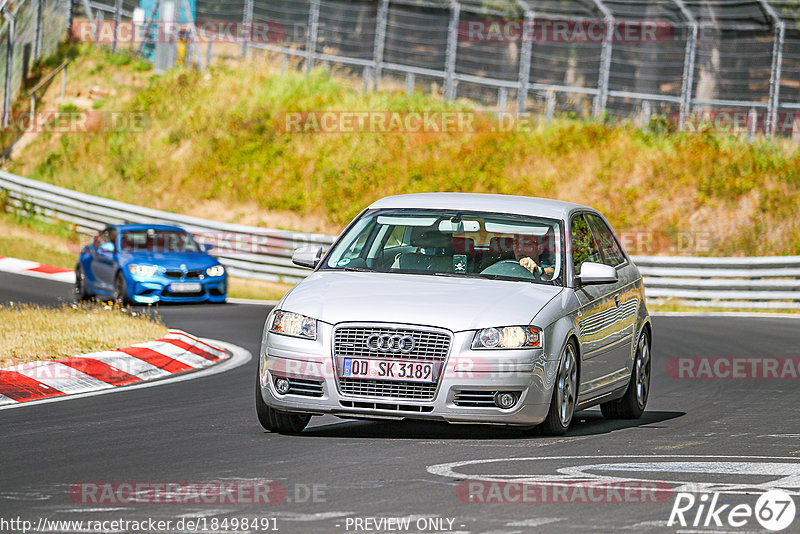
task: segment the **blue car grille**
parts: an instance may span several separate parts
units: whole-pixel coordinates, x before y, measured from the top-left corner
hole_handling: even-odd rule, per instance
[[[168,278],[173,279],[180,279],[184,278],[184,272],[180,270],[166,270],[164,275]],[[201,270],[189,270],[185,272],[185,279],[199,279],[202,277],[203,271]]]

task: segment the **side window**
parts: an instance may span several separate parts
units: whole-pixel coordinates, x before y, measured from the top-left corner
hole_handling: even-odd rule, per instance
[[[586,221],[582,215],[578,215],[572,219],[571,230],[571,238],[573,261],[574,271],[575,275],[580,275],[580,265],[585,262],[602,262],[602,257],[590,229]]]
[[[604,259],[603,263],[615,267],[625,262],[625,257],[611,230],[605,222],[598,216],[591,214],[587,214],[586,217],[596,239],[599,244]]]

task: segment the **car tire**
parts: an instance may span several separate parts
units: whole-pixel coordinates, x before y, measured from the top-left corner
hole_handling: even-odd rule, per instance
[[[564,347],[561,356],[554,386],[553,393],[548,413],[544,421],[540,426],[541,431],[546,435],[562,435],[567,431],[571,423],[577,402],[578,386],[578,352],[574,341],[570,339]]]
[[[648,398],[650,386],[650,371],[651,367],[650,348],[650,340],[647,331],[643,330],[637,343],[635,356],[629,384],[623,397],[600,405],[603,416],[608,419],[638,419],[644,412]]]
[[[311,417],[310,415],[290,414],[277,411],[268,406],[264,401],[262,395],[259,379],[257,375],[256,384],[255,399],[257,416],[261,426],[265,429],[273,432],[291,434],[300,433],[307,425]]]
[[[75,286],[74,288],[76,300],[81,301],[88,301],[92,296],[88,291],[86,287],[86,283],[85,274],[79,265],[75,270]]]
[[[127,292],[127,285],[124,277],[122,273],[118,272],[115,278],[114,289],[114,300],[116,304],[121,305],[126,305],[130,303]]]

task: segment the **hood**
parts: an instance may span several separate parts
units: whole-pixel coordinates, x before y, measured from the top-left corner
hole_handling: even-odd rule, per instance
[[[532,283],[422,275],[320,271],[311,275],[292,290],[281,303],[281,309],[302,314],[330,324],[345,322],[390,322],[443,327],[452,331],[472,330],[494,326],[527,325],[542,307],[560,292],[563,288]]]
[[[187,270],[202,269],[215,265],[219,263],[216,258],[204,253],[176,252],[154,252],[146,251],[133,253],[125,252],[119,253],[118,258],[120,265],[125,266],[129,264],[134,264],[157,265],[169,269],[180,269],[183,264]]]

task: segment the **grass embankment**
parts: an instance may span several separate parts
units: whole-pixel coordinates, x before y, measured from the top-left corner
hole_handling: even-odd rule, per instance
[[[263,55],[247,62],[227,62],[202,73],[178,69],[160,77],[136,69],[134,64],[85,46],[72,67],[67,99],[84,109],[87,87],[104,87],[102,101],[90,105],[104,110],[142,110],[150,120],[146,132],[39,135],[13,156],[10,171],[91,193],[151,206],[225,220],[273,227],[336,232],[367,203],[388,194],[429,191],[491,192],[565,199],[594,206],[605,213],[619,232],[656,230],[676,240],[701,234],[703,247],[677,247],[684,254],[733,255],[800,254],[800,217],[796,208],[800,189],[800,157],[792,144],[755,142],[724,135],[644,132],[629,125],[616,126],[565,119],[524,131],[494,133],[488,121],[472,133],[448,133],[315,135],[283,133],[284,112],[310,110],[413,110],[472,109],[470,102],[443,103],[438,97],[420,93],[409,96],[402,91],[361,94],[351,82],[338,80],[319,69],[308,76],[295,72],[280,74]]]
[[[31,360],[54,360],[75,355],[114,349],[163,337],[168,329],[149,314],[102,305],[65,305],[54,308],[13,304],[0,304],[0,368]]]

